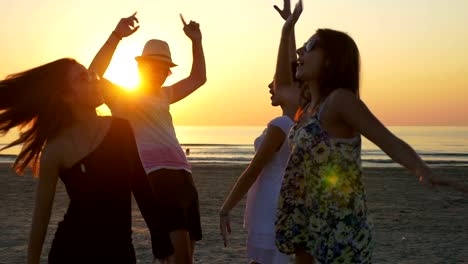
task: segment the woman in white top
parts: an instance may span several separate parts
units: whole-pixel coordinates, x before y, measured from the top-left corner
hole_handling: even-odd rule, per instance
[[[275,89],[273,82],[268,85],[271,96],[271,105],[276,106],[281,106],[283,112],[282,116],[277,117],[270,121],[267,127],[254,143],[256,154],[247,168],[238,179],[225,200],[220,213],[220,227],[225,246],[227,246],[227,238],[231,231],[229,213],[233,209],[248,191],[244,219],[244,225],[248,230],[247,247],[247,258],[250,263],[279,264],[289,262],[289,257],[276,249],[275,242],[275,223],[278,197],[285,167],[290,153],[286,138],[289,130],[294,123],[294,115],[298,107],[300,92],[299,85]],[[290,51],[290,57],[277,62],[280,66],[296,60],[294,38],[294,33],[290,33],[291,47],[287,47]],[[290,14],[290,0],[284,0],[284,7],[281,11],[277,6],[273,6],[285,20]]]

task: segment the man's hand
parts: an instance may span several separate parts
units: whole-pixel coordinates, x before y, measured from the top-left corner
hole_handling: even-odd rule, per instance
[[[187,24],[182,15],[181,13],[180,16],[182,22],[184,26],[183,29],[186,35],[193,41],[201,41],[202,37],[201,32],[199,26],[199,24],[193,21],[191,21]]]
[[[131,35],[138,30],[139,26],[135,24],[140,22],[138,20],[136,17],[137,12],[134,13],[134,14],[126,18],[121,18],[114,31],[118,38],[123,38]]]

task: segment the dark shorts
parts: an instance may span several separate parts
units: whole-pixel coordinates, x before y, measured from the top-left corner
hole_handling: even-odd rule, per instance
[[[177,230],[187,230],[190,235],[190,239],[194,241],[198,241],[202,239],[202,234],[200,217],[198,193],[194,184],[191,173],[184,170],[160,169],[149,173],[148,178],[156,199],[157,206],[160,210],[161,222],[169,232]]]

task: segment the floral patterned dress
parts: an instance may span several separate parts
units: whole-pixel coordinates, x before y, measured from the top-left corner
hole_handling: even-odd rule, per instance
[[[304,250],[315,258],[318,263],[371,263],[372,246],[371,224],[367,217],[366,197],[362,181],[361,158],[361,136],[347,139],[339,138],[332,138],[321,126],[318,113],[302,124],[294,126],[290,132],[289,137],[291,152],[281,189],[276,224],[276,245],[281,252],[288,254],[294,254],[296,250],[300,249]]]

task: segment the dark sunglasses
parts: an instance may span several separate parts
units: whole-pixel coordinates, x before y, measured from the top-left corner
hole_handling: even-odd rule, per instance
[[[316,48],[317,46],[318,48],[318,40],[317,38],[313,38],[311,39],[304,44],[303,48],[306,53],[307,53]]]

